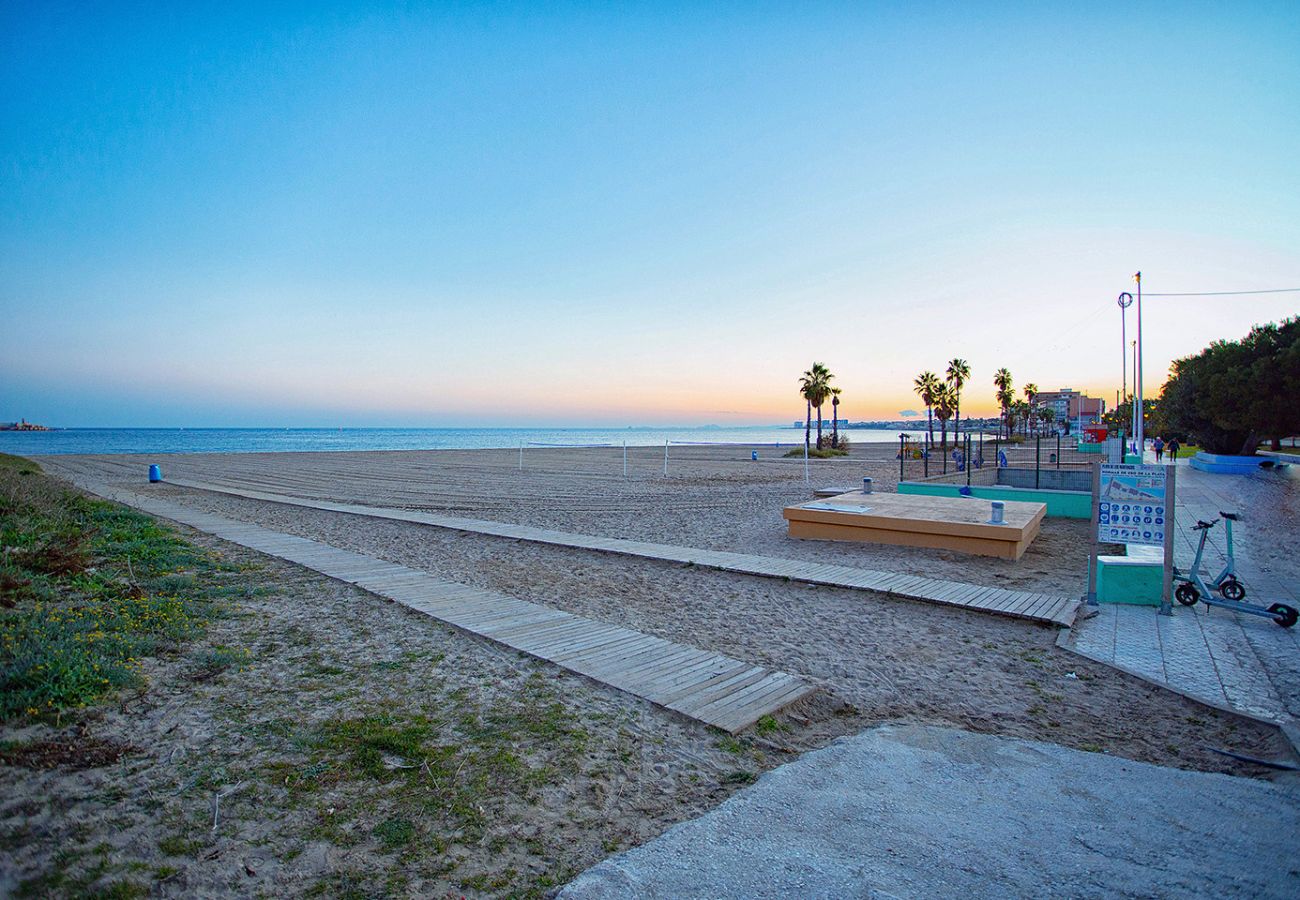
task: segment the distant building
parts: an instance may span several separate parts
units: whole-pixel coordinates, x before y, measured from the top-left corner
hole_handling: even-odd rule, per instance
[[[1056,391],[1044,391],[1035,395],[1035,405],[1039,408],[1048,408],[1054,412],[1056,423],[1062,423],[1068,419],[1074,429],[1080,425],[1099,424],[1106,410],[1104,398],[1091,398],[1080,392],[1066,387]]]
[[[830,420],[824,419],[821,422],[821,427],[825,429],[836,427],[836,421],[839,428],[849,428],[849,419]],[[793,424],[794,428],[804,428],[807,420],[796,420]],[[810,424],[814,428],[818,427],[818,422],[814,419]]]

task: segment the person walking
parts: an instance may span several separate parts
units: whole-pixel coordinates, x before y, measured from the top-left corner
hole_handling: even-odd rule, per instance
[[[1180,447],[1179,443],[1176,437],[1175,438],[1171,438],[1168,444],[1168,449],[1172,462],[1176,465],[1177,458]]]
[[[1160,436],[1157,436],[1153,442],[1153,447],[1156,457],[1157,463],[1161,463],[1165,446],[1164,442]]]

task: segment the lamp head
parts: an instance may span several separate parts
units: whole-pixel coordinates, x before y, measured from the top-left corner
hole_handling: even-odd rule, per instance
[[[1124,292],[1119,295],[1117,302],[1120,308],[1125,309],[1132,305],[1134,300],[1133,295],[1127,292]]]

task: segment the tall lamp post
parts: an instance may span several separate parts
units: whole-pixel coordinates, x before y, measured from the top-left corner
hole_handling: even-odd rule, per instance
[[[1136,441],[1139,415],[1138,408],[1135,402],[1131,403],[1130,418],[1130,430],[1133,441]],[[1135,373],[1137,369],[1138,342],[1134,340],[1131,344],[1132,359]],[[1135,452],[1139,452],[1136,449],[1136,444],[1134,444]]]
[[[1121,330],[1122,340],[1121,344],[1122,368],[1122,389],[1120,397],[1120,403],[1127,399],[1127,372],[1129,345],[1126,335],[1126,324],[1127,310],[1132,304],[1134,299],[1131,293],[1123,292],[1118,296],[1117,303],[1121,310]]]
[[[1144,454],[1143,372],[1142,319],[1141,294],[1141,272],[1137,271],[1134,276],[1137,286],[1136,308],[1137,314],[1137,357],[1135,373],[1135,382],[1136,450],[1140,462]]]

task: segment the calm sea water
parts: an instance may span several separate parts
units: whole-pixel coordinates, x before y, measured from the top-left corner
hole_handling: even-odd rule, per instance
[[[293,428],[99,429],[68,429],[46,432],[0,432],[0,452],[21,455],[62,454],[185,453],[460,449],[516,448],[524,445],[594,445],[662,446],[665,441],[781,444],[793,446],[803,441],[803,430],[790,427],[755,426],[749,427],[581,429],[569,428]],[[855,443],[896,442],[898,430],[850,429],[844,433]]]

